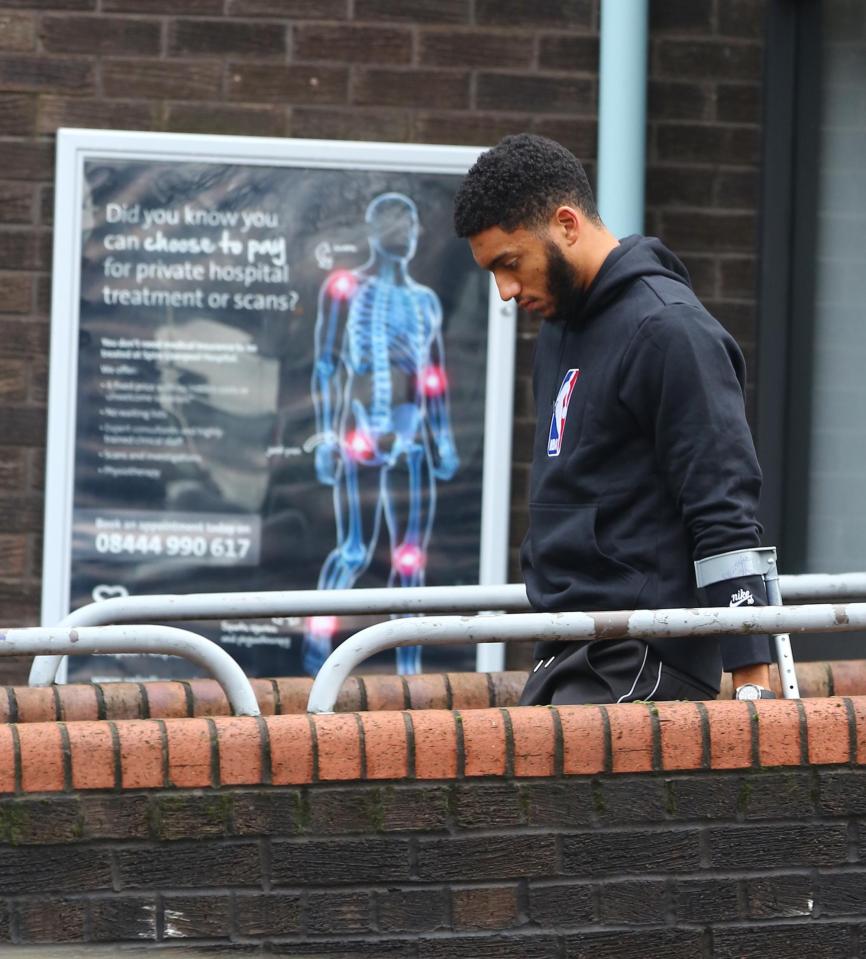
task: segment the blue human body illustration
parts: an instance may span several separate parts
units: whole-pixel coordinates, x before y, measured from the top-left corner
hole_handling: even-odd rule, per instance
[[[423,586],[428,546],[435,517],[437,481],[451,480],[459,466],[450,420],[442,331],[442,307],[436,292],[412,279],[407,268],[417,249],[419,222],[415,203],[401,193],[381,193],[366,210],[371,255],[367,263],[353,271],[332,271],[320,289],[315,337],[315,359],[311,390],[316,412],[319,441],[314,454],[318,481],[332,486],[337,542],[323,563],[318,580],[319,589],[351,588],[369,566],[385,523],[390,550],[389,586]],[[306,671],[314,675],[330,653],[337,622],[334,617],[311,617],[304,636],[303,660]],[[397,672],[405,674],[420,672],[421,647],[397,648]]]

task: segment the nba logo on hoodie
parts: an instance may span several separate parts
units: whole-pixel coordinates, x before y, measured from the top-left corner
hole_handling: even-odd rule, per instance
[[[561,450],[563,433],[565,428],[568,409],[573,390],[580,373],[580,369],[570,369],[566,373],[560,388],[553,410],[547,448],[547,454],[550,458],[559,456]]]

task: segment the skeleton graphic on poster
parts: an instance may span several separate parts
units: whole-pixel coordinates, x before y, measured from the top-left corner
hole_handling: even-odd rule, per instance
[[[315,334],[315,356],[311,390],[316,412],[319,441],[314,458],[317,480],[332,487],[337,541],[322,566],[317,583],[320,589],[351,588],[370,564],[384,520],[390,547],[389,586],[424,586],[427,549],[435,517],[436,482],[452,480],[460,464],[451,429],[442,332],[442,309],[437,293],[413,280],[408,269],[417,247],[420,221],[415,203],[402,193],[391,192],[378,195],[365,210],[371,251],[369,261],[358,269],[333,271],[321,286]],[[337,625],[335,617],[311,617],[304,636],[304,668],[314,675],[330,652]],[[397,648],[397,670],[402,674],[420,672],[420,647]]]

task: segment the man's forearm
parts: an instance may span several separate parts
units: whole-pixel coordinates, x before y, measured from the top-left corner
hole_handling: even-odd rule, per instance
[[[770,668],[768,664],[761,664],[748,665],[732,670],[732,679],[734,689],[745,684],[754,684],[770,689]]]

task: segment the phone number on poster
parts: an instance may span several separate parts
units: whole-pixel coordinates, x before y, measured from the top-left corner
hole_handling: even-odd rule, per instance
[[[102,532],[96,534],[94,544],[96,553],[100,554],[136,556],[150,555],[187,558],[203,558],[225,560],[242,560],[246,558],[251,546],[251,539],[244,537],[212,537],[193,535],[133,534]]]

